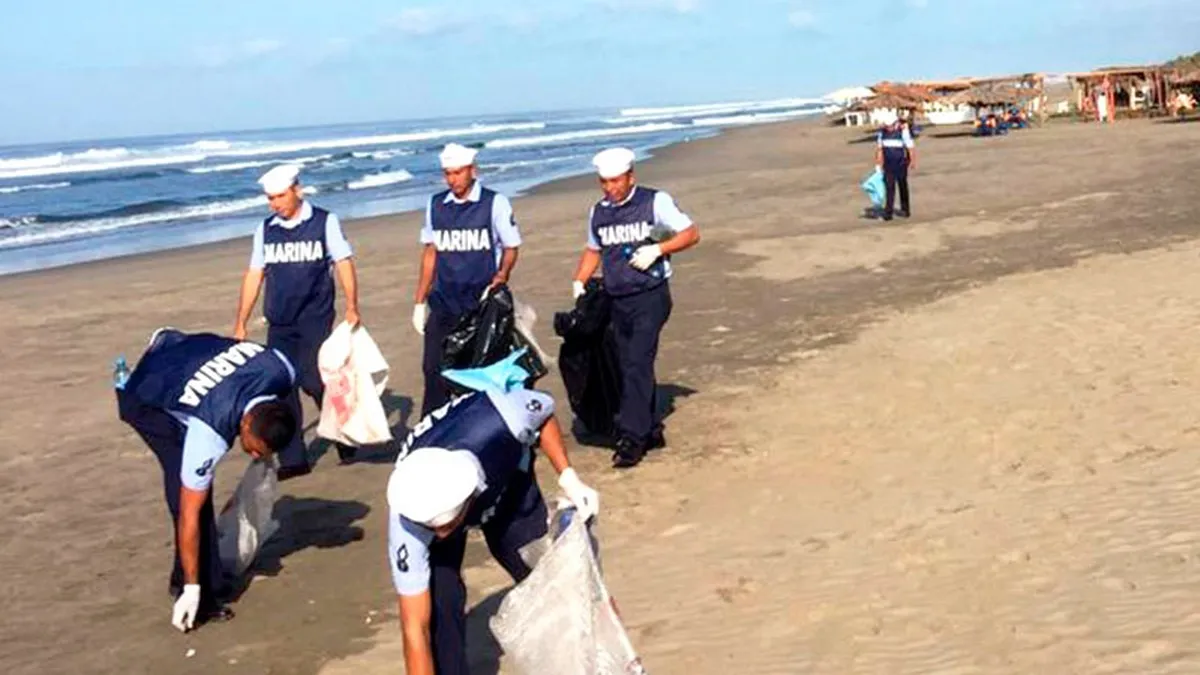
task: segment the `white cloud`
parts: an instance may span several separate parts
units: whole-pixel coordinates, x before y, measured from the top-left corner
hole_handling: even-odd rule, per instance
[[[817,23],[817,17],[814,12],[806,9],[797,9],[789,13],[787,17],[788,23],[794,27],[807,29],[814,27]]]
[[[689,14],[697,12],[700,8],[700,0],[592,0],[606,9],[617,11],[660,11],[664,10],[682,14]]]
[[[401,10],[389,23],[401,31],[410,35],[419,36],[426,36],[454,29],[465,25],[466,21],[461,15],[457,15],[431,7],[415,7]]]
[[[906,0],[906,4],[910,7],[916,9],[923,9],[927,8],[929,4],[929,0]]]
[[[199,64],[206,67],[217,68],[252,60],[280,51],[286,46],[281,40],[260,38],[233,45],[209,45],[201,47],[195,50],[195,57]]]

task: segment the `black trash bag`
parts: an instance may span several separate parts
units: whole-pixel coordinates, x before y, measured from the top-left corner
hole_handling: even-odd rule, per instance
[[[558,364],[570,406],[577,420],[587,433],[608,438],[615,436],[615,419],[619,408],[621,383],[614,332],[611,323],[611,299],[603,290],[600,280],[592,278],[585,286],[585,294],[578,299],[573,310],[555,314],[554,325],[556,334],[563,338]]]
[[[514,351],[528,347],[527,352],[516,363],[532,375],[525,383],[528,387],[547,374],[548,370],[534,348],[524,339],[516,328],[514,299],[507,286],[501,285],[495,289],[481,302],[477,308],[466,314],[444,340],[441,359],[442,371],[484,367],[493,364],[507,357]],[[443,377],[453,394],[458,395],[470,391]]]

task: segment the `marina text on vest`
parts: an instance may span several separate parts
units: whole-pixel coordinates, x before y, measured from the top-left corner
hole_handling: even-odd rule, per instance
[[[216,386],[240,367],[245,365],[250,359],[265,351],[264,347],[254,343],[244,342],[235,345],[210,359],[193,374],[179,399],[180,404],[195,407]]]

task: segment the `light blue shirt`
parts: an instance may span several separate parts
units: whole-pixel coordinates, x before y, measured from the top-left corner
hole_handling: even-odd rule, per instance
[[[207,491],[211,486],[216,465],[230,449],[230,444],[206,423],[195,416],[171,411],[172,415],[187,427],[182,452],[180,475],[183,486],[194,491]],[[243,410],[244,414],[260,403],[275,400],[276,396],[262,396],[250,400]],[[277,350],[272,350],[285,365],[294,384],[296,377],[294,367],[282,353]]]
[[[338,217],[334,213],[329,213],[326,220],[325,234],[326,250],[331,259],[335,262],[351,257],[353,253],[352,247],[345,237]],[[264,224],[260,224],[256,229],[253,240],[250,267],[254,269],[263,269],[265,265],[264,232]],[[305,200],[295,217],[287,221],[276,215],[269,220],[269,225],[292,229],[312,217],[312,206]]]
[[[675,233],[681,232],[694,225],[694,221],[686,214],[679,209],[675,200],[669,193],[660,190],[655,193],[655,199],[653,204],[654,220],[653,226],[663,226]],[[601,248],[590,225],[595,207],[593,206],[588,214],[587,243],[588,249],[598,252]],[[671,278],[671,269],[669,261],[663,260],[664,278]],[[639,186],[635,185],[626,198],[618,206],[627,202],[632,199]],[[602,200],[601,204],[607,206],[612,205],[606,200]]]
[[[495,248],[497,266],[502,259],[503,253],[502,248],[518,248],[522,243],[520,233],[514,215],[510,200],[502,194],[496,192],[493,200],[491,218],[492,240],[500,242],[501,246]],[[432,197],[426,209],[424,224],[419,234],[419,242],[424,245],[435,244],[435,236],[432,224]],[[465,199],[458,199],[451,190],[447,193],[442,202],[462,204],[481,200],[482,185],[477,179]]]

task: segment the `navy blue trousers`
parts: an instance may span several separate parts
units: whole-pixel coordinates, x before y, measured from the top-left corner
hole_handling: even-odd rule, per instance
[[[622,383],[620,404],[616,420],[617,434],[644,448],[651,433],[657,429],[660,423],[656,418],[656,381],[654,368],[661,332],[669,318],[672,308],[672,301],[668,285],[664,283],[656,288],[633,295],[612,298],[611,317]]]
[[[895,197],[898,189],[900,201],[900,209],[907,214],[911,213],[908,183],[908,161],[904,158],[895,159],[885,157],[884,168],[885,191],[886,195],[885,216],[890,217],[894,214]]]
[[[117,390],[119,417],[137,432],[158,459],[163,472],[164,495],[175,534],[175,559],[169,582],[171,590],[178,591],[183,587],[183,574],[179,555],[177,526],[180,508],[181,466],[186,426],[166,411],[144,405],[122,390]],[[220,561],[217,530],[211,488],[199,516],[200,547],[199,554],[199,578],[202,607],[211,607],[218,600],[230,593],[232,585]]]
[[[441,360],[443,353],[443,343],[447,335],[451,333],[463,316],[442,311],[432,310],[425,326],[422,369],[424,377],[424,390],[420,417],[424,417],[434,410],[448,403],[450,399],[450,392],[441,374]]]
[[[318,367],[318,353],[321,346],[332,332],[333,319],[332,314],[311,319],[302,319],[295,324],[287,325],[272,325],[268,327],[267,346],[279,350],[288,358],[297,374],[297,389],[289,399],[297,422],[297,432],[288,447],[278,455],[281,467],[307,466],[308,462],[305,442],[303,436],[303,414],[298,392],[302,391],[313,399],[319,410],[322,406],[324,387]]]
[[[466,639],[466,591],[462,576],[462,567],[466,544],[466,527],[444,540],[435,540],[430,549],[432,612],[431,632],[436,675],[469,675]],[[532,571],[518,553],[524,546],[545,536],[548,531],[548,510],[531,468],[529,473],[522,472],[510,483],[491,519],[481,527],[491,554],[516,583],[524,580]]]

